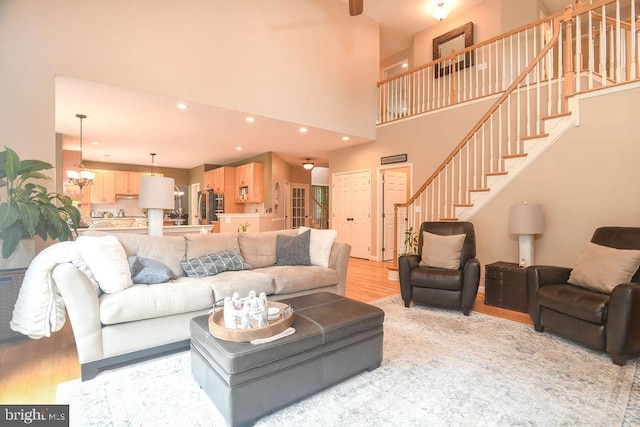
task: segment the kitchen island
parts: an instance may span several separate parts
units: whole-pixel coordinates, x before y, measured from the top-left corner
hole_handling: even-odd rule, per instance
[[[252,232],[261,232],[266,231],[279,230],[284,228],[284,217],[276,216],[272,213],[222,213],[217,215],[219,219],[219,231],[223,233],[226,232],[237,232],[241,231]],[[241,229],[246,225],[246,230]]]
[[[198,233],[207,233],[211,231],[211,227],[198,225],[184,225],[180,226],[163,226],[163,235],[180,235]],[[110,234],[122,233],[137,234],[148,234],[148,227],[114,227],[105,229],[95,228],[88,228],[78,229],[78,235],[80,236],[87,232],[99,231],[106,232]]]

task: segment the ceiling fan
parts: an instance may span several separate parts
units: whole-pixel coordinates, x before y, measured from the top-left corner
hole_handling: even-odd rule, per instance
[[[350,16],[355,16],[359,15],[363,13],[363,0],[349,0],[349,10]]]

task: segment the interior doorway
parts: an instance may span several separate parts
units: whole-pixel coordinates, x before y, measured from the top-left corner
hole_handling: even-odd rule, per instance
[[[378,220],[377,259],[384,261],[389,261],[393,260],[394,248],[398,248],[398,254],[403,251],[406,208],[399,208],[397,218],[394,214],[394,204],[406,202],[410,197],[412,193],[411,185],[412,169],[412,164],[406,163],[385,166],[378,168]],[[397,226],[398,231],[397,236],[394,232],[394,226]],[[397,221],[394,225],[394,217]]]

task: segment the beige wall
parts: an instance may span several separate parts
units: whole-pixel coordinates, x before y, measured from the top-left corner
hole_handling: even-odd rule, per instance
[[[535,239],[535,263],[573,266],[583,243],[589,240],[595,228],[608,225],[640,226],[640,200],[637,188],[640,182],[637,170],[640,157],[640,135],[635,128],[636,112],[635,107],[640,96],[640,88],[584,100],[580,104],[580,126],[574,128],[551,147],[488,205],[472,219],[477,228],[478,254],[483,265],[499,260],[517,262],[518,246],[517,236],[508,234],[508,212],[510,206],[525,201],[542,204],[545,218],[545,232]]]
[[[335,1],[261,0],[191,0],[184,2],[162,2],[147,0],[118,0],[107,2],[77,0],[43,1],[3,0],[0,4],[0,69],[0,144],[14,148],[22,158],[37,158],[53,163],[56,155],[54,118],[55,104],[54,81],[56,75],[78,78],[127,88],[335,130],[367,138],[375,138],[376,87],[379,71],[379,25],[365,16],[355,19],[349,16],[346,3]]]

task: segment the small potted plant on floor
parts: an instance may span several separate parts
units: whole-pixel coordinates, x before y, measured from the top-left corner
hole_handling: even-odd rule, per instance
[[[36,235],[45,240],[49,239],[64,241],[73,239],[79,225],[81,216],[79,210],[73,206],[70,198],[54,192],[49,192],[46,186],[37,183],[38,180],[52,180],[40,171],[52,169],[51,164],[38,160],[21,160],[15,151],[6,147],[0,154],[0,189],[6,188],[6,193],[2,194],[2,201],[0,205],[0,237],[2,241],[2,268],[23,268],[27,265],[17,265],[25,262],[17,259],[18,264],[7,264],[19,247],[24,239],[31,239]],[[29,243],[32,248],[34,243]]]

